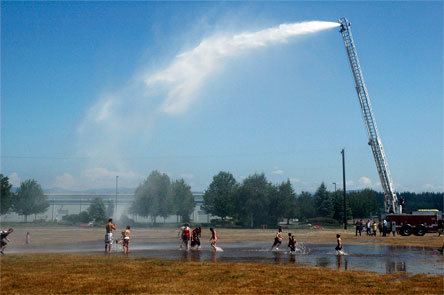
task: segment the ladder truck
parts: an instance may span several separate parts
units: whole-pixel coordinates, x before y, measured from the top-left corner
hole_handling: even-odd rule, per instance
[[[339,20],[340,28],[340,32],[342,36],[351,68],[362,113],[363,120],[367,130],[368,138],[368,144],[370,145],[384,193],[385,219],[390,222],[395,222],[397,230],[401,235],[407,236],[413,233],[416,235],[421,236],[428,232],[435,232],[443,228],[442,219],[436,214],[402,214],[403,199],[399,200],[395,192],[387,160],[380,135],[379,135],[371,105],[370,98],[363,76],[351,30],[351,23],[344,17]]]

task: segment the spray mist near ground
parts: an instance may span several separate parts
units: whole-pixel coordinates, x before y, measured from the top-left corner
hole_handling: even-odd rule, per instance
[[[139,146],[148,146],[150,139],[150,131],[154,126],[158,117],[166,115],[173,116],[185,113],[200,97],[199,92],[211,76],[221,71],[228,60],[238,57],[243,54],[249,54],[255,50],[278,44],[285,43],[296,37],[311,34],[338,27],[337,22],[310,21],[306,22],[282,24],[278,26],[252,32],[243,32],[236,34],[218,33],[202,40],[193,48],[182,52],[176,55],[169,64],[156,70],[143,72],[130,79],[126,85],[97,99],[87,112],[78,129],[79,137],[79,155],[85,155],[92,159],[85,169],[113,171],[105,174],[132,175],[139,182],[141,178],[138,172],[133,171],[125,161],[118,157],[127,151],[130,143],[137,141]],[[112,163],[103,160],[104,158],[113,159]],[[83,177],[83,183],[89,181]],[[93,160],[98,157],[102,160]]]

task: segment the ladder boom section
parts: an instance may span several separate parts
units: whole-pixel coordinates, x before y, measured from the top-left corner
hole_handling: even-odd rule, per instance
[[[359,61],[356,49],[352,35],[350,25],[346,18],[341,18],[339,21],[341,25],[340,29],[343,39],[350,64],[361,109],[364,123],[366,127],[369,140],[368,144],[370,145],[376,165],[382,187],[384,191],[385,198],[385,209],[387,213],[392,212],[397,213],[401,213],[402,210],[398,203],[398,199],[394,190],[389,168],[380,136],[379,135],[372,109],[370,99],[364,80]]]

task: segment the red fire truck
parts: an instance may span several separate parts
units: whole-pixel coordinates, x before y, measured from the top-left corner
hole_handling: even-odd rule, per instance
[[[429,210],[427,211],[423,211],[415,212],[412,214],[387,214],[385,217],[388,222],[396,222],[396,228],[400,235],[407,236],[413,234],[418,236],[422,236],[428,233],[432,233],[437,232],[440,228],[442,231],[443,221],[438,211],[432,212],[435,210]]]

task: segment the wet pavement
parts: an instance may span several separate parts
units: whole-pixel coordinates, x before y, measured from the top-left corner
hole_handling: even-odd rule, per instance
[[[345,255],[337,256],[333,245],[311,244],[298,244],[296,255],[289,253],[285,246],[277,251],[271,251],[268,243],[245,243],[217,244],[225,250],[221,252],[211,251],[209,245],[204,245],[201,250],[180,250],[178,244],[170,243],[162,243],[146,245],[131,245],[130,257],[149,257],[184,261],[239,262],[267,263],[278,264],[294,264],[304,266],[314,266],[342,270],[356,270],[383,273],[435,274],[444,275],[444,256],[434,249],[419,247],[405,247],[381,245],[348,245],[344,246]],[[92,242],[75,245],[64,245],[48,247],[22,247],[14,249],[11,247],[7,253],[62,253],[66,252],[95,254],[103,249],[103,242]],[[120,251],[119,246],[115,245],[115,249]]]

